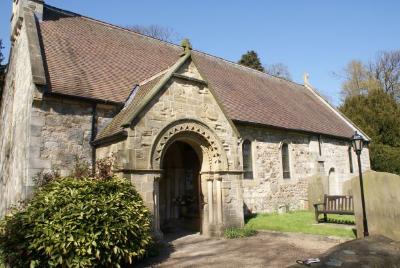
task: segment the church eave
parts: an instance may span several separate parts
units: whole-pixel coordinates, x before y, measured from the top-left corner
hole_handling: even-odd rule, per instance
[[[341,140],[346,141],[350,141],[352,137],[347,137],[338,135],[334,135],[320,132],[310,131],[302,129],[290,128],[286,128],[272,125],[254,122],[233,119],[233,123],[234,121],[235,125],[250,126],[267,128],[284,131],[287,131],[295,133],[310,135],[319,135],[327,137]]]
[[[94,140],[91,144],[96,147],[102,145],[110,143],[114,143],[118,141],[124,140],[128,136],[128,132],[126,130],[122,130],[112,135],[104,137],[104,138]]]

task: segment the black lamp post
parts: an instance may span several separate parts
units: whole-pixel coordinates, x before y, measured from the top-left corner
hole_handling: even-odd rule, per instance
[[[357,130],[354,135],[352,137],[352,146],[357,156],[358,162],[359,175],[360,185],[361,197],[363,216],[363,221],[364,237],[365,237],[369,236],[368,229],[366,213],[365,206],[364,192],[363,185],[363,181],[361,163],[360,155],[364,145],[364,141],[363,137],[359,134],[358,135]]]

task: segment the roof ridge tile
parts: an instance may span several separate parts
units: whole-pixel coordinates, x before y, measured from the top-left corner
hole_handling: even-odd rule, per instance
[[[140,33],[134,31],[121,26],[117,25],[97,19],[88,16],[73,12],[57,8],[57,7],[52,6],[45,4],[48,8],[54,9],[54,11],[59,12],[60,12],[66,15],[70,15],[71,17],[75,16],[79,16],[80,18],[84,19],[115,29],[131,33],[132,34],[148,38],[152,40],[161,42],[171,46],[175,48],[179,48],[181,49],[183,48],[179,45],[175,44],[174,43],[159,39]]]
[[[301,84],[288,79],[269,74],[252,68],[227,59],[214,55],[210,54],[206,52],[194,49],[195,52],[202,54],[205,56],[212,58],[216,60],[219,60],[232,65],[236,67],[244,69],[245,71],[252,72],[259,75],[264,77],[269,78],[277,79],[278,81],[282,81],[294,84],[294,85],[304,87],[304,84]]]

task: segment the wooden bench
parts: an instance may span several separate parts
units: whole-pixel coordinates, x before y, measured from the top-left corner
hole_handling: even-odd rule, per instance
[[[324,221],[327,222],[327,214],[348,215],[354,215],[354,209],[353,196],[337,195],[326,195],[325,193],[324,198],[324,203],[318,203],[313,205],[315,209],[315,219],[318,223],[319,222],[318,218],[320,214],[324,214]]]

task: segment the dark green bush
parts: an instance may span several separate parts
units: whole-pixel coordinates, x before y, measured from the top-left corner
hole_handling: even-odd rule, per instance
[[[396,174],[400,175],[400,147],[392,147],[387,145],[379,144],[372,144],[370,147],[371,166],[373,170],[387,172]]]
[[[119,178],[113,178],[105,180],[62,178],[53,181],[38,190],[35,196],[23,209],[17,210],[0,222],[0,254],[13,267],[119,267],[124,264],[133,262],[146,254],[146,250],[152,242],[151,233],[151,224],[149,214],[140,197],[130,182]]]

